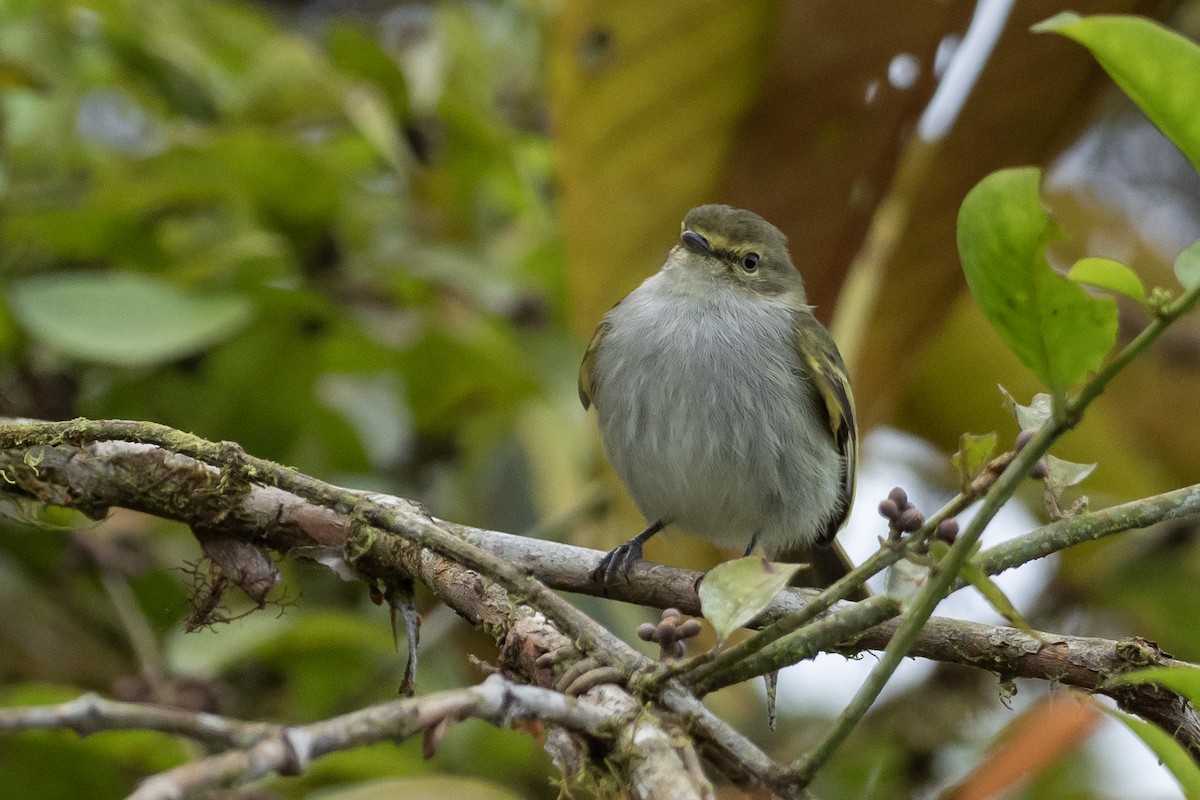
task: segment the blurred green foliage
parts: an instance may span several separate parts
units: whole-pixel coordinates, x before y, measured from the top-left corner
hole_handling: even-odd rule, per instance
[[[461,520],[528,528],[536,519],[514,421],[528,401],[571,385],[572,346],[563,332],[563,253],[550,202],[550,155],[539,112],[541,16],[524,4],[405,5],[380,18],[277,19],[250,5],[229,2],[0,0],[0,414],[148,418],[223,440],[329,479],[434,501],[439,514]],[[0,539],[0,670],[7,702],[44,702],[90,689],[135,699],[159,697],[248,717],[306,721],[394,696],[404,662],[393,646],[385,612],[367,603],[362,587],[342,584],[323,570],[285,563],[281,615],[257,613],[210,633],[179,635],[196,545],[180,527],[127,514],[94,527],[74,515],[54,514],[71,532],[44,530],[50,518],[5,521]],[[0,778],[30,797],[113,797],[127,793],[139,777],[195,754],[168,737],[109,732],[83,740],[69,734],[10,737],[0,744]],[[485,776],[525,796],[550,796],[547,759],[533,739],[470,724],[452,732],[432,765],[422,764],[419,745],[377,748],[331,758],[298,781],[276,782],[283,795],[300,796],[314,788],[429,770]],[[443,619],[442,634],[427,634],[419,687],[424,691],[475,681],[463,649],[492,658],[483,640]]]
[[[751,105],[776,7],[763,3],[756,15],[711,3],[711,15],[681,7],[663,11],[673,21],[646,27],[645,7],[623,4],[613,22],[586,4],[567,4],[586,44],[608,41],[612,53],[580,51],[570,38],[555,43],[536,2],[403,3],[377,14],[323,17],[279,3],[279,18],[245,2],[0,0],[0,414],[146,418],[227,441],[330,480],[424,500],[440,517],[527,532],[569,495],[579,344],[565,335],[564,250],[552,206],[543,76],[547,62],[584,78],[558,132],[612,133],[613,143],[645,154],[648,141],[680,163],[656,176],[672,191],[659,193],[643,173],[661,162],[589,151],[560,176],[584,211],[570,224],[588,226],[586,255],[602,261],[625,249],[645,255],[647,269],[672,230],[632,237],[632,220],[677,219],[680,180],[709,181],[728,135],[695,137]],[[250,614],[214,631],[182,634],[196,544],[180,526],[120,513],[98,526],[59,509],[8,508],[0,525],[0,704],[57,702],[86,690],[297,723],[394,697],[404,656],[394,652],[385,612],[368,603],[363,586],[339,581],[328,570],[288,559],[277,592],[280,613]],[[551,765],[535,738],[475,723],[454,725],[432,763],[422,762],[419,742],[379,746],[322,759],[301,778],[270,780],[270,795],[467,797],[463,784],[431,775],[471,775],[523,797],[552,797]],[[20,786],[25,798],[117,797],[145,775],[197,754],[188,743],[152,734],[36,735],[0,739],[0,786]],[[947,753],[979,738],[974,711],[999,701],[957,701],[952,721],[924,713],[933,732],[918,736],[911,713],[889,728],[873,722],[820,777],[826,795],[903,796],[929,784]],[[1167,640],[1183,657],[1196,653],[1194,550],[1167,538],[1125,559],[1093,557],[1076,568],[1130,630]],[[419,594],[425,619],[419,691],[466,685],[480,678],[468,655],[493,660],[494,646]],[[765,733],[754,688],[732,687],[709,699],[774,753],[795,756],[828,721],[793,715]],[[1025,796],[1102,796],[1086,754],[1045,776]],[[922,383],[986,371],[976,384],[997,381],[997,362],[967,349],[978,337],[947,326],[951,367]],[[665,91],[672,103],[692,102],[693,115],[653,113],[659,106],[608,93],[596,102],[593,80],[612,88]],[[970,418],[969,428],[995,404],[952,391],[931,392]],[[657,44],[670,47],[682,78],[665,84]],[[817,186],[822,207],[838,207],[821,175],[799,181]],[[867,24],[902,27],[882,12],[863,20],[862,42],[873,43]],[[731,53],[723,81],[712,82],[713,54]],[[627,57],[647,56],[639,81],[622,69]],[[623,613],[590,598],[579,605],[599,615]],[[756,153],[779,170],[778,141]],[[583,279],[611,284],[611,274],[591,269]]]

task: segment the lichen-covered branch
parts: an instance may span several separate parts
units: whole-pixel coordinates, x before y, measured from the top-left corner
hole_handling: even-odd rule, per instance
[[[68,444],[52,423],[37,423],[35,436],[24,423],[0,423],[0,496],[71,507],[97,517],[116,505],[186,522],[196,530],[215,530],[256,554],[261,547],[318,561],[334,569],[384,581],[413,577],[424,582],[461,615],[497,636],[503,662],[543,686],[553,685],[543,654],[581,644],[584,650],[614,647],[621,675],[652,669],[652,664],[556,596],[549,588],[598,594],[591,576],[601,552],[434,520],[409,501],[326,486],[310,478],[277,480],[269,462],[254,462],[232,446],[191,441],[187,449],[196,456],[222,459],[218,466],[155,445],[107,439],[128,432],[128,422],[109,432],[102,423],[62,423],[76,438]],[[1130,643],[1044,634],[1048,644],[1031,653],[1031,640],[1011,629],[932,617],[918,636],[910,655],[983,668],[1006,677],[1037,677],[1097,692],[1104,677],[1148,663],[1177,664],[1148,648],[1133,648],[1140,658],[1129,658]],[[1200,487],[1191,488],[1059,521],[977,556],[982,567],[993,573],[1078,543],[1197,511]],[[780,793],[789,793],[785,784],[773,781],[778,768],[760,751],[705,710],[689,689],[714,689],[744,675],[706,674],[704,686],[662,685],[658,698],[665,708],[686,719],[703,752],[735,780],[766,783]],[[865,614],[870,605],[846,605],[761,653],[763,669],[823,650],[849,652],[886,647],[899,621],[876,622],[896,612]],[[698,573],[644,562],[633,567],[629,581],[608,588],[612,598],[660,608],[673,607],[699,614],[694,588]],[[1123,707],[1167,729],[1196,754],[1200,754],[1200,731],[1194,711],[1176,696],[1159,690],[1126,689],[1109,692]],[[781,595],[756,621],[758,628],[799,611],[815,594],[810,590],[792,590]],[[246,582],[258,578],[252,557],[239,567]],[[497,582],[489,566],[500,562],[508,579]],[[306,497],[279,486],[280,482],[307,492]],[[230,477],[238,468],[255,479]],[[544,593],[524,591],[531,586],[549,587]],[[101,438],[83,442],[81,430]],[[239,560],[236,547],[223,558]]]
[[[227,539],[318,561],[338,571],[386,581],[418,578],[467,620],[496,636],[505,667],[545,687],[554,685],[554,667],[541,656],[555,654],[559,663],[568,663],[589,652],[630,671],[653,667],[653,663],[543,586],[541,592],[521,568],[504,562],[502,570],[517,589],[515,596],[487,567],[502,558],[480,550],[467,539],[453,534],[414,505],[403,500],[329,487],[311,492],[316,497],[339,498],[332,509],[274,486],[248,482],[234,492],[224,492],[228,479],[221,468],[153,445],[105,440],[0,450],[0,494],[74,508],[96,517],[117,505],[181,521],[206,530],[219,528]],[[769,784],[776,765],[746,739],[706,710],[695,698],[681,698],[668,709],[683,718],[701,751],[734,781]],[[646,759],[646,750],[633,750],[613,759],[631,786],[663,787],[667,772],[660,761]],[[667,728],[630,693],[611,687],[625,698],[628,712],[638,714],[639,739],[616,738],[617,744],[676,740],[677,735],[654,736],[648,725]],[[225,548],[234,552],[235,564],[222,564],[221,573],[240,573],[249,561],[235,548]],[[431,525],[452,541],[437,548],[429,546]],[[693,770],[684,750],[672,750],[685,777]],[[225,458],[230,451],[192,445],[191,452]],[[0,446],[11,444],[14,424],[0,425]],[[674,789],[665,794],[637,794],[643,797],[690,796]],[[54,424],[38,423],[39,429],[53,440]],[[308,491],[312,478],[291,483]],[[130,423],[118,423],[119,435]],[[274,468],[265,461],[257,470]]]
[[[385,741],[399,741],[424,732],[427,750],[433,750],[447,723],[473,716],[504,728],[519,720],[538,719],[602,741],[612,738],[611,717],[595,706],[546,689],[514,684],[495,674],[477,686],[386,703],[311,724],[277,727],[251,746],[225,751],[149,777],[130,796],[130,800],[174,800],[211,794],[214,789],[242,785],[271,774],[296,775],[304,773],[313,760],[331,753]],[[647,795],[666,798],[673,795]]]
[[[272,773],[294,775],[302,773],[314,759],[336,752],[383,741],[399,741],[424,732],[431,749],[448,723],[474,716],[504,728],[519,720],[534,719],[563,728],[603,746],[619,740],[621,716],[612,714],[611,697],[576,699],[548,689],[514,684],[496,673],[474,687],[445,691],[418,698],[388,702],[312,724],[291,726],[246,721],[147,704],[114,702],[90,694],[60,705],[0,709],[0,733],[50,729],[71,730],[83,736],[110,730],[152,730],[189,737],[222,752],[155,775],[143,782],[131,796],[140,800],[171,800],[209,794],[213,789],[244,784]],[[633,751],[653,769],[653,774],[686,774],[675,752]],[[639,797],[704,797],[703,792],[687,792],[688,785],[675,784],[669,792],[658,788]],[[631,722],[640,710],[635,703],[624,712]],[[653,728],[653,720],[638,720],[643,727]],[[630,771],[636,779],[643,768]],[[667,758],[666,766],[654,762]]]

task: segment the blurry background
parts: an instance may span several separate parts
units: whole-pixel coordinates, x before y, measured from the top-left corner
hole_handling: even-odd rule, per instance
[[[1068,235],[1052,252],[1064,264],[1085,253],[1126,259],[1149,285],[1175,286],[1168,266],[1200,233],[1200,178],[1115,90],[1081,47],[1028,29],[1065,4],[912,0],[898,3],[750,2],[247,2],[0,0],[0,414],[59,419],[76,416],[150,419],[243,447],[329,481],[413,497],[445,519],[609,549],[642,525],[599,455],[594,432],[574,393],[578,359],[599,316],[660,264],[688,207],[717,200],[754,209],[785,229],[820,319],[830,323],[850,362],[866,441],[864,475],[847,546],[861,556],[883,530],[872,509],[889,486],[903,483],[928,513],[955,490],[946,457],[963,432],[1015,434],[995,384],[1025,402],[1038,387],[989,329],[964,289],[954,244],[954,218],[965,191],[993,168],[1033,163],[1047,168],[1045,200]],[[95,525],[72,515],[6,506],[0,534],[0,702],[50,702],[89,690],[275,720],[306,721],[393,696],[402,670],[383,611],[323,569],[285,561],[281,615],[260,612],[209,632],[182,634],[195,544],[185,528],[125,513]],[[1011,763],[1031,773],[1016,797],[1173,797],[1134,744],[1104,749],[1121,736],[1086,709],[1044,701],[1047,687],[928,666],[907,673],[821,777],[818,796],[931,797]],[[1139,633],[1181,658],[1200,661],[1200,550],[1191,524],[1078,548],[1005,584],[1036,627],[1116,638]],[[1200,476],[1200,321],[1193,314],[1119,380],[1057,454],[1101,465],[1084,486],[1094,508],[1195,482]],[[419,797],[464,796],[466,780],[485,797],[555,797],[552,766],[531,737],[464,722],[427,764],[415,742],[328,757],[301,778],[266,782],[255,797],[346,793],[375,778],[424,774]],[[152,734],[44,735],[0,739],[0,785],[22,785],[25,797],[113,797],[185,755],[185,745]],[[871,658],[784,676],[788,699],[778,734],[767,734],[756,686],[730,688],[711,704],[782,758],[814,741]],[[492,643],[427,598],[419,692],[467,684],[482,677],[464,655],[492,658]],[[1197,2],[1073,2],[1074,11],[1145,13],[1190,36],[1200,30]],[[984,67],[958,119],[922,115],[956,57]],[[677,532],[652,542],[647,557],[707,567],[722,555]],[[1029,529],[1044,517],[1037,485],[991,537]],[[580,600],[609,624],[629,632],[652,612]],[[992,52],[962,46],[974,14],[972,41],[1002,32]],[[1040,741],[1038,717],[1066,722],[1066,731]],[[1131,306],[1121,317],[1126,339],[1147,321]]]

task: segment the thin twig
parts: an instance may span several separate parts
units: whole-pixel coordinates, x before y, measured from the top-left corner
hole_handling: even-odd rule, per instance
[[[1055,411],[1051,418],[1016,456],[988,492],[979,511],[934,569],[926,586],[919,592],[885,651],[865,682],[825,736],[808,754],[793,764],[798,784],[804,787],[862,719],[897,667],[915,643],[923,626],[940,600],[948,593],[984,529],[1028,474],[1030,469],[1059,437],[1077,423],[1088,404],[1095,399],[1119,372],[1158,337],[1173,321],[1192,308],[1200,298],[1200,283],[1186,292],[1155,319],[1085,386],[1073,401],[1054,403]]]
[[[399,741],[449,721],[475,716],[501,728],[523,719],[538,719],[603,740],[612,737],[611,718],[599,709],[551,690],[513,684],[498,675],[491,675],[480,685],[385,703],[315,723],[299,726],[275,726],[254,744],[185,764],[148,778],[130,795],[130,800],[176,800],[196,796],[214,788],[244,784],[273,773],[296,775],[306,770],[314,758],[383,741]]]

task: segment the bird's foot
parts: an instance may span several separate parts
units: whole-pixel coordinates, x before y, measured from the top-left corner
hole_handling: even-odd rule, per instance
[[[630,570],[635,562],[642,560],[643,554],[643,547],[642,542],[638,537],[613,549],[606,554],[592,574],[592,580],[601,583],[606,589],[612,582],[619,573],[628,583]]]

